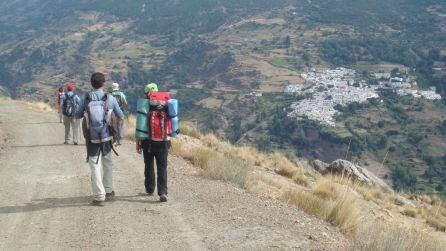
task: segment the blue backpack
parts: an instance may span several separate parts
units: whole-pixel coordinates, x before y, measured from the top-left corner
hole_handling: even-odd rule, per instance
[[[91,99],[90,95],[86,95],[86,105],[83,123],[82,125],[84,136],[86,140],[96,144],[103,143],[107,142],[112,140],[114,135],[116,131],[113,127],[111,121],[111,117],[112,111],[108,107],[108,99],[109,95],[105,94],[103,98],[99,101],[95,101]]]
[[[75,95],[74,94],[72,95],[71,96],[66,93],[64,95],[64,99],[62,107],[62,114],[68,117],[73,117],[74,113],[76,109],[76,104],[74,99]]]

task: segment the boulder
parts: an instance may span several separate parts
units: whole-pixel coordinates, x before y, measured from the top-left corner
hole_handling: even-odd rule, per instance
[[[322,174],[324,174],[325,173],[327,168],[330,165],[320,160],[315,160],[311,163],[313,167],[317,172],[318,172]]]
[[[371,186],[376,186],[381,188],[388,192],[393,191],[389,185],[382,180],[366,169],[362,167],[356,165],[346,160],[339,159],[334,161],[326,167],[324,174],[332,173],[334,174],[343,175],[352,179]]]

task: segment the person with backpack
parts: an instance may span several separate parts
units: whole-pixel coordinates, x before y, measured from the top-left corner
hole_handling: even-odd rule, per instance
[[[113,165],[111,157],[112,150],[117,154],[114,150],[112,141],[115,130],[112,126],[111,121],[111,115],[113,112],[118,120],[123,120],[124,115],[115,98],[111,95],[104,92],[105,80],[105,75],[101,73],[97,72],[91,75],[91,84],[94,90],[88,93],[81,102],[76,113],[77,118],[83,118],[82,126],[87,148],[87,160],[91,169],[91,177],[93,197],[92,205],[101,206],[103,201],[108,200],[112,200],[115,196],[115,192],[113,188],[113,184],[112,171]],[[102,176],[101,168],[104,171]]]
[[[156,84],[152,83],[145,86],[145,97],[150,101],[144,100],[138,103],[148,103],[150,107],[147,114],[143,114],[144,112],[138,111],[140,120],[145,119],[146,131],[137,128],[136,139],[136,150],[138,154],[143,154],[145,166],[145,190],[148,195],[152,196],[156,187],[161,202],[165,202],[168,200],[167,195],[167,174],[168,152],[171,146],[170,137],[172,134],[171,119],[168,110],[168,100],[170,100],[170,95],[166,92],[158,92],[158,88]],[[154,159],[155,159],[157,168],[157,181],[155,181]],[[144,135],[141,137],[138,135]]]
[[[78,120],[74,116],[75,111],[80,102],[80,99],[73,91],[75,87],[73,84],[67,84],[67,92],[61,96],[61,108],[63,116],[63,120],[65,128],[65,139],[64,144],[68,144],[70,139],[70,128],[72,129],[73,135],[73,141],[74,145],[78,145],[79,125]]]
[[[66,95],[65,94],[64,89],[64,87],[63,86],[59,87],[59,91],[58,89],[56,104],[57,103],[58,116],[59,116],[60,123],[63,123],[63,118],[61,102],[62,96]]]
[[[111,95],[115,98],[118,103],[118,104],[122,111],[124,111],[123,107],[127,105],[128,103],[126,97],[126,95],[121,91],[118,83],[113,83],[112,86],[112,91]],[[121,141],[124,137],[124,121],[118,121],[116,126],[119,132],[115,135],[114,140],[117,144],[117,145],[121,145]]]

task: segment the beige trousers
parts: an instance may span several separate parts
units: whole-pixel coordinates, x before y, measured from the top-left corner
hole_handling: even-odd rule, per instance
[[[104,156],[101,154],[98,161],[98,156],[89,156],[89,165],[91,169],[91,182],[93,195],[95,200],[104,201],[106,193],[111,193],[113,190],[113,181],[112,172],[113,166],[111,157],[111,153]]]
[[[79,131],[79,120],[71,117],[64,116],[63,123],[64,121],[65,131],[65,142],[69,142],[70,138],[70,129],[72,129],[73,133],[73,141],[74,143],[78,143]]]

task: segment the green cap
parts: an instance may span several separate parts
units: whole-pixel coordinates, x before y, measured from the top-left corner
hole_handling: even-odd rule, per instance
[[[153,83],[149,83],[151,84],[147,84],[145,88],[145,93],[148,93],[152,91],[158,91],[158,89],[157,84]]]

